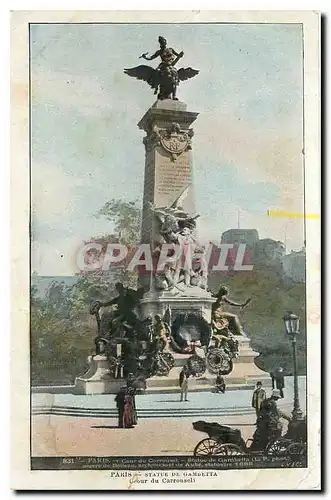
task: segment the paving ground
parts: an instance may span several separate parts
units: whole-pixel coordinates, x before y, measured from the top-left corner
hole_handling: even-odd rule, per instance
[[[133,429],[118,429],[115,414],[114,395],[77,396],[71,395],[37,394],[33,395],[33,405],[35,409],[55,405],[66,405],[67,414],[35,414],[32,418],[32,456],[67,456],[88,455],[92,456],[179,455],[191,455],[196,444],[208,435],[193,430],[192,423],[197,420],[205,420],[235,427],[240,429],[245,440],[252,437],[254,430],[255,414],[251,412],[250,405],[251,391],[234,391],[221,395],[207,393],[189,394],[189,402],[179,402],[178,394],[149,394],[136,397],[139,418],[138,425]],[[293,397],[293,388],[288,383],[284,400],[281,400],[281,409],[287,413],[291,413]],[[300,397],[302,408],[305,409],[305,388],[304,379],[300,380]],[[98,416],[97,409],[105,413],[105,407],[112,409],[108,418]],[[76,408],[77,412],[84,410],[84,416],[76,416],[71,408]]]
[[[40,416],[33,416],[32,427],[32,456],[134,456],[139,455],[143,456],[152,455],[191,455],[196,444],[207,435],[194,430],[191,423],[195,420],[186,418],[176,419],[140,419],[135,429],[118,429],[116,419],[94,419],[60,416]],[[252,415],[244,418],[236,417],[224,423],[240,428],[246,438],[252,436],[254,419]]]
[[[229,414],[241,414],[253,411],[251,407],[252,390],[245,390],[227,391],[223,394],[214,394],[210,392],[201,392],[189,393],[189,400],[186,404],[180,402],[179,387],[176,393],[166,394],[162,393],[156,394],[145,394],[136,396],[136,404],[140,418],[161,417],[159,418],[192,416],[196,417],[221,416]],[[116,417],[116,408],[113,394],[96,395],[55,394],[47,393],[33,393],[32,398],[32,408],[34,414],[47,413],[72,416]],[[292,404],[293,398],[293,379],[288,377],[286,381],[285,398],[280,401],[280,406]],[[306,389],[304,377],[299,377],[299,386],[300,401],[304,409]],[[272,389],[267,389],[268,396]]]

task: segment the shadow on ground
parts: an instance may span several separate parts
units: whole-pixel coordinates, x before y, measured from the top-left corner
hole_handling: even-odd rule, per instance
[[[102,425],[98,426],[91,426],[91,428],[100,429],[121,429],[120,427],[116,426],[105,426]]]

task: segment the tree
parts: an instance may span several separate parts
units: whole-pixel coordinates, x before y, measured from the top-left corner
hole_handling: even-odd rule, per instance
[[[118,242],[128,245],[136,245],[140,240],[141,218],[141,210],[138,206],[138,200],[127,202],[116,199],[112,199],[101,208],[97,214],[97,216],[103,216],[114,223],[114,233],[118,239]]]
[[[136,247],[140,240],[141,216],[141,210],[138,206],[138,201],[128,202],[116,199],[112,199],[103,206],[96,214],[97,217],[104,217],[113,223],[114,227],[113,233],[107,235],[103,235],[91,238],[88,243],[95,242],[102,246],[101,253],[106,252],[107,245],[111,243],[118,243],[126,245],[129,250]],[[137,285],[137,274],[133,272],[129,272],[123,267],[112,267],[108,270],[101,269],[80,274],[86,278],[76,287],[82,289],[90,298],[94,293],[94,300],[108,295],[114,291],[114,286],[117,281],[121,282],[126,286],[135,288]]]
[[[38,296],[36,286],[31,287],[31,372],[33,384],[60,384],[73,383],[75,376],[84,371],[87,356],[93,346],[93,339],[96,334],[96,326],[94,318],[89,314],[90,305],[95,300],[108,300],[114,293],[114,285],[118,280],[126,286],[135,287],[137,283],[137,277],[135,273],[126,272],[126,268],[112,267],[108,270],[101,270],[79,274],[76,283],[70,286],[61,281],[54,279],[49,286],[43,298]],[[118,243],[130,245],[135,245],[139,242],[140,224],[141,217],[137,202],[123,202],[119,200],[111,200],[100,209],[97,216],[103,216],[114,223],[114,233],[94,237],[89,240],[99,243],[105,251],[109,243]]]

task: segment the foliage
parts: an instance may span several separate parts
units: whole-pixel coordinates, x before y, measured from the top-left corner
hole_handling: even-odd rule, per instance
[[[106,218],[114,223],[115,232],[119,239],[119,242],[128,245],[136,245],[140,240],[141,216],[141,210],[137,207],[138,201],[128,202],[116,199],[113,199],[105,204],[99,211],[97,215],[106,217]]]
[[[209,282],[212,290],[216,291],[221,284],[229,287],[229,297],[240,303],[251,296],[252,302],[242,310],[233,307],[228,310],[239,315],[246,333],[251,340],[252,348],[261,354],[256,360],[256,364],[262,369],[269,372],[278,366],[282,366],[287,374],[292,373],[293,368],[291,344],[285,333],[282,317],[286,311],[291,310],[300,316],[300,334],[297,345],[298,357],[298,372],[304,375],[306,368],[306,340],[305,317],[305,285],[301,283],[294,283],[285,280],[283,275],[275,270],[264,265],[249,272],[239,272],[228,275],[217,273],[211,275]]]
[[[83,308],[78,312],[76,291],[75,286],[69,287],[61,282],[53,281],[49,287],[43,299],[36,297],[35,289],[31,289],[31,348],[32,384],[55,384],[72,383],[72,376],[82,371],[86,362],[87,355],[91,348],[91,340],[94,330],[87,311]]]
[[[135,287],[137,283],[137,278],[135,274],[119,267],[112,267],[108,270],[80,273],[75,284],[69,286],[59,279],[52,281],[43,297],[38,297],[36,285],[31,286],[31,370],[32,384],[36,385],[49,384],[64,384],[73,383],[76,376],[84,371],[87,366],[86,360],[94,345],[93,340],[96,334],[96,321],[89,313],[90,304],[95,300],[109,300],[115,293],[115,283],[119,281],[126,286]],[[140,224],[140,212],[136,202],[129,203],[118,200],[112,200],[102,207],[99,214],[114,222],[114,233],[90,239],[99,243],[106,249],[108,243],[136,244],[139,240]]]

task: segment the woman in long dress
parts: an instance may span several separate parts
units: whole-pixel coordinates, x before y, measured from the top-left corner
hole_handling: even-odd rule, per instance
[[[127,387],[124,400],[124,407],[123,424],[124,428],[131,428],[135,425],[137,424],[137,416],[136,412],[134,396],[135,396],[135,389],[132,387]]]

